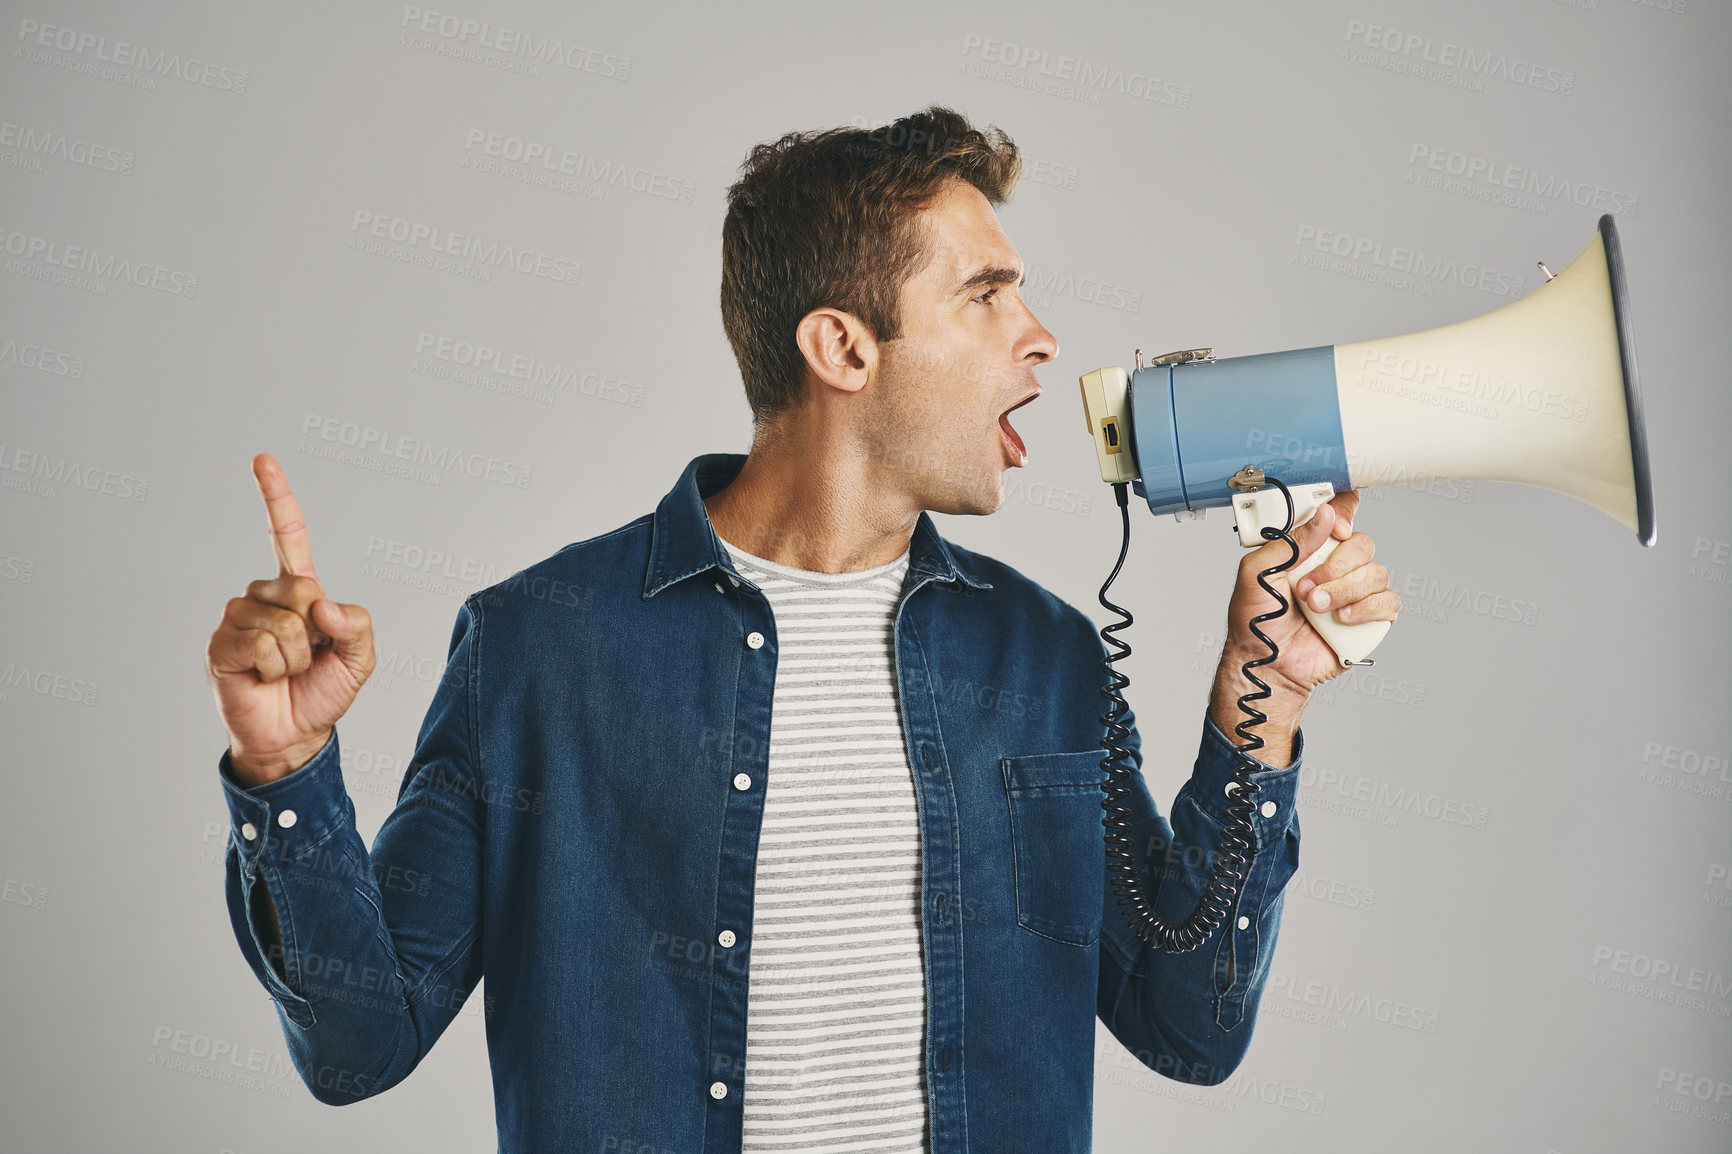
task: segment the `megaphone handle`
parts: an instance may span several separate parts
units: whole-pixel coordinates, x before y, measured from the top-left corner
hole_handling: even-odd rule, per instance
[[[1384,639],[1391,622],[1381,621],[1347,624],[1336,620],[1334,608],[1320,612],[1313,609],[1307,602],[1300,600],[1299,604],[1307,619],[1324,638],[1345,666],[1362,663],[1368,654]],[[1290,588],[1296,586],[1300,578],[1328,558],[1339,541],[1332,535],[1308,557],[1301,560],[1287,574]]]

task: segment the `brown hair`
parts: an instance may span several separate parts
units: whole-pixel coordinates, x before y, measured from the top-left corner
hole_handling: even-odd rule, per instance
[[[724,328],[736,356],[755,423],[778,414],[800,400],[806,365],[794,338],[799,321],[814,308],[833,307],[857,316],[882,342],[898,338],[901,286],[926,263],[919,213],[951,178],[968,181],[996,207],[1008,199],[1020,176],[1021,158],[1015,142],[993,125],[982,132],[954,109],[935,105],[876,129],[848,127],[788,133],[775,142],[755,144],[741,166],[741,177],[730,187],[723,234],[720,300]]]

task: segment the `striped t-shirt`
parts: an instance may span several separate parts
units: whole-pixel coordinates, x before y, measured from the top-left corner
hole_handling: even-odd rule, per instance
[[[926,1005],[922,950],[920,829],[912,773],[905,746],[895,681],[893,619],[909,556],[866,570],[833,574],[794,569],[751,555],[725,542],[738,572],[761,589],[772,606],[778,649],[764,808],[756,868],[749,979],[743,1122],[746,1153],[925,1154],[927,1118],[924,1058]]]

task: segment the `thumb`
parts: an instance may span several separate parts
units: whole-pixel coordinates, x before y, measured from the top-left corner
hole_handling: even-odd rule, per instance
[[[1293,567],[1300,565],[1330,536],[1335,520],[1333,507],[1325,503],[1317,509],[1307,521],[1288,532],[1298,550],[1293,559]],[[1287,543],[1277,536],[1268,540],[1256,550],[1251,563],[1259,570],[1286,560],[1291,552]]]
[[[361,606],[335,602],[327,599],[322,599],[313,604],[311,611],[317,619],[315,623],[331,637],[333,649],[345,666],[363,678],[370,672],[372,649],[370,616]]]
[[[1295,565],[1301,564],[1330,538],[1338,518],[1335,507],[1330,503],[1319,506],[1311,518],[1301,527],[1292,533],[1298,549],[1298,556]]]

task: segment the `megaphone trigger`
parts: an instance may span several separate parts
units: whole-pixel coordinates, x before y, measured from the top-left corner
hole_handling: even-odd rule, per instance
[[[1336,653],[1343,666],[1375,664],[1366,656],[1385,638],[1390,622],[1342,623],[1336,618],[1334,610],[1316,611],[1307,602],[1295,598],[1307,619]],[[1254,490],[1237,492],[1231,502],[1241,545],[1248,548],[1265,544],[1264,528],[1280,528],[1286,521],[1286,499],[1275,487],[1261,487]],[[1293,529],[1309,521],[1336,493],[1332,484],[1323,482],[1289,487],[1293,503]],[[1301,558],[1287,574],[1289,587],[1328,558],[1340,541],[1332,532],[1307,556]],[[1256,484],[1261,484],[1261,475],[1258,471]]]
[[[1388,620],[1348,624],[1338,621],[1334,609],[1316,611],[1307,601],[1295,598],[1305,617],[1331,647],[1344,667],[1374,665],[1375,661],[1366,657],[1384,638],[1391,624]],[[1288,574],[1290,585],[1327,559],[1339,543],[1339,539],[1330,534],[1310,556],[1301,560]]]

